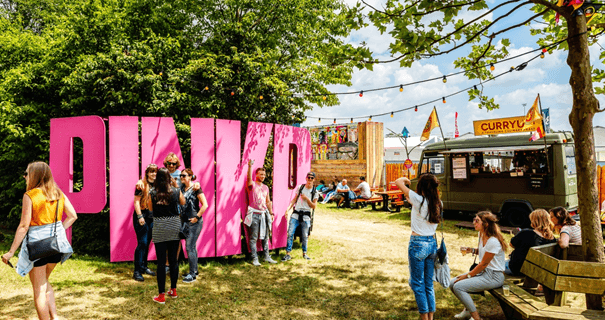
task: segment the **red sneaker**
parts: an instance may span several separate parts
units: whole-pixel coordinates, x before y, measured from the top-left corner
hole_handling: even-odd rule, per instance
[[[163,293],[153,298],[153,300],[154,302],[162,304],[165,304],[165,294]]]
[[[171,288],[168,293],[168,295],[172,298],[176,298],[178,297],[177,293],[176,288]]]

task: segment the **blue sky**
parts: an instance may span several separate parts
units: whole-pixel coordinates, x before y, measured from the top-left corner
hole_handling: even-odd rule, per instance
[[[541,59],[533,60],[523,71],[513,72],[485,84],[484,91],[500,105],[500,109],[490,111],[479,109],[477,101],[469,101],[466,92],[449,98],[445,104],[435,102],[445,137],[453,135],[454,129],[454,114],[458,111],[458,125],[460,134],[473,131],[472,121],[476,120],[500,118],[524,115],[524,106],[527,111],[539,93],[541,97],[542,107],[550,109],[551,119],[551,128],[558,130],[571,130],[568,117],[572,104],[572,96],[569,80],[571,72],[566,62],[568,51],[557,51]],[[322,108],[318,107],[306,112],[307,116],[322,117],[322,124],[331,124],[334,117],[354,117],[386,112],[412,106],[442,97],[478,83],[477,80],[468,81],[463,75],[448,78],[447,83],[436,81],[408,87],[401,93],[396,89],[366,93],[361,98],[357,95],[340,95],[340,105]],[[375,65],[373,71],[363,70],[355,70],[352,79],[352,86],[328,86],[332,92],[348,92],[395,85],[436,77],[459,71],[452,64],[458,57],[466,55],[470,51],[470,46],[446,55],[417,62],[410,68],[400,68],[398,62]],[[414,137],[420,134],[434,105],[419,107],[418,113],[411,110],[395,114],[393,118],[389,116],[374,117],[373,121],[384,122],[386,134],[388,128],[400,132],[405,125]],[[355,45],[365,41],[376,57],[382,60],[390,59],[388,48],[392,38],[386,33],[381,35],[374,27],[352,32],[346,41]],[[512,44],[509,50],[511,57],[538,48],[536,42],[538,38],[530,36],[529,27],[522,27],[507,33],[496,39],[509,38]],[[494,30],[519,22],[527,18],[531,11],[526,9],[505,19]],[[527,60],[533,54],[496,65],[495,75]],[[591,47],[590,53],[591,65],[601,69],[605,69],[598,57],[602,49],[596,44]],[[600,113],[595,116],[593,125],[604,125],[605,114]],[[461,16],[466,20],[478,16],[479,12],[467,12]],[[309,119],[302,125],[311,126],[318,125],[317,119]],[[382,0],[368,0],[374,7],[381,8]],[[605,97],[597,95],[601,105],[605,107]],[[354,5],[357,0],[344,0],[347,4]],[[605,47],[605,37],[601,37],[599,44]],[[440,134],[436,128],[431,134]],[[347,123],[350,121],[340,121],[336,123]],[[497,1],[489,1],[491,6]],[[431,19],[439,19],[437,15]]]

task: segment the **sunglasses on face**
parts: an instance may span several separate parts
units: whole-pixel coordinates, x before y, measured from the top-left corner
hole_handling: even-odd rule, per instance
[[[26,170],[23,175],[24,178],[28,176],[28,172]]]
[[[314,180],[315,178],[311,176],[307,176],[306,178],[310,180]]]
[[[178,162],[168,162],[168,166],[177,166]]]
[[[481,222],[481,219],[477,217],[473,219],[473,223],[477,223]]]
[[[180,174],[180,177],[183,178],[188,177],[188,175],[186,174]]]

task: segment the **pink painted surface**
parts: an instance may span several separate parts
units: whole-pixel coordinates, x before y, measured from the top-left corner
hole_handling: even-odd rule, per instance
[[[197,177],[196,181],[200,183],[201,190],[203,191],[209,206],[203,216],[203,228],[197,243],[198,253],[198,257],[212,257],[216,256],[216,222],[215,217],[216,213],[215,194],[215,167],[214,163],[215,159],[214,128],[214,119],[207,119],[191,118],[191,149],[192,169]]]
[[[137,245],[136,235],[133,226],[134,199],[135,185],[139,179],[139,130],[138,117],[122,116],[109,117],[109,121],[110,191],[110,262],[127,261],[133,261],[135,249]]]
[[[217,256],[221,256],[232,255],[241,253],[241,216],[245,206],[245,191],[244,186],[246,173],[240,165],[240,149],[241,151],[240,125],[239,121],[224,120],[216,119],[216,169],[217,173],[216,178],[217,191],[216,196],[216,236]]]
[[[55,180],[61,189],[68,197],[78,214],[100,212],[106,205],[106,152],[105,148],[106,142],[105,125],[101,117],[95,116],[84,116],[80,117],[60,118],[51,119],[50,142],[50,159],[49,163]],[[73,147],[72,140],[75,136],[83,141],[83,189],[78,192],[73,192]]]
[[[50,149],[49,164],[55,181],[73,205],[78,214],[91,213],[99,213],[106,205],[106,174],[105,163],[106,159],[105,146],[105,125],[101,117],[95,116],[84,116],[82,117],[56,118],[50,120]],[[83,189],[78,192],[73,192],[73,137],[79,137],[83,143]],[[72,231],[70,227],[66,232],[68,240],[71,242]]]
[[[250,159],[254,160],[254,164],[252,167],[252,175],[255,180],[255,173],[256,169],[264,166],[264,162],[271,136],[271,132],[273,128],[273,124],[265,123],[249,122],[247,130],[246,138],[242,160],[240,166],[243,170],[244,180],[243,185],[246,186],[247,180],[248,160]],[[247,195],[244,193],[244,205],[241,219],[243,220],[247,212]],[[257,250],[262,252],[262,246],[260,240],[257,244]],[[249,240],[249,236],[246,229],[244,228],[247,244]],[[269,249],[272,249],[271,244]]]
[[[307,129],[281,125],[275,125],[274,134],[274,156],[273,179],[273,194],[272,196],[275,215],[273,238],[273,247],[278,248],[285,247],[287,240],[287,231],[288,223],[286,220],[285,213],[291,200],[295,197],[296,189],[288,189],[289,144],[296,144],[298,148],[298,156],[296,184],[298,187],[305,182],[305,178],[311,167],[312,153],[309,133]]]
[[[160,168],[164,167],[163,160],[171,151],[179,158],[181,165],[177,170],[183,170],[186,166],[183,159],[173,119],[164,117],[143,117],[141,120],[142,125],[141,162],[141,177],[148,164],[155,163]],[[150,249],[149,260],[155,260],[156,258],[153,241]]]

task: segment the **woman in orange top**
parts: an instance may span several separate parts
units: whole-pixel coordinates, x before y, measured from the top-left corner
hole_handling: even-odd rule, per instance
[[[56,319],[57,315],[53,288],[47,280],[58,262],[63,262],[70,256],[73,251],[67,240],[65,230],[71,226],[78,217],[71,203],[58,187],[53,178],[49,166],[43,162],[34,162],[29,164],[24,174],[26,180],[27,190],[23,198],[22,207],[22,216],[9,252],[2,256],[2,261],[7,264],[21,243],[22,244],[17,265],[17,272],[22,276],[29,275],[33,288],[35,306],[39,319]],[[26,246],[27,241],[34,242],[53,235],[55,227],[58,245],[61,253],[46,258],[30,261]],[[61,223],[63,212],[67,215],[66,219]],[[27,234],[29,240],[23,241]]]

